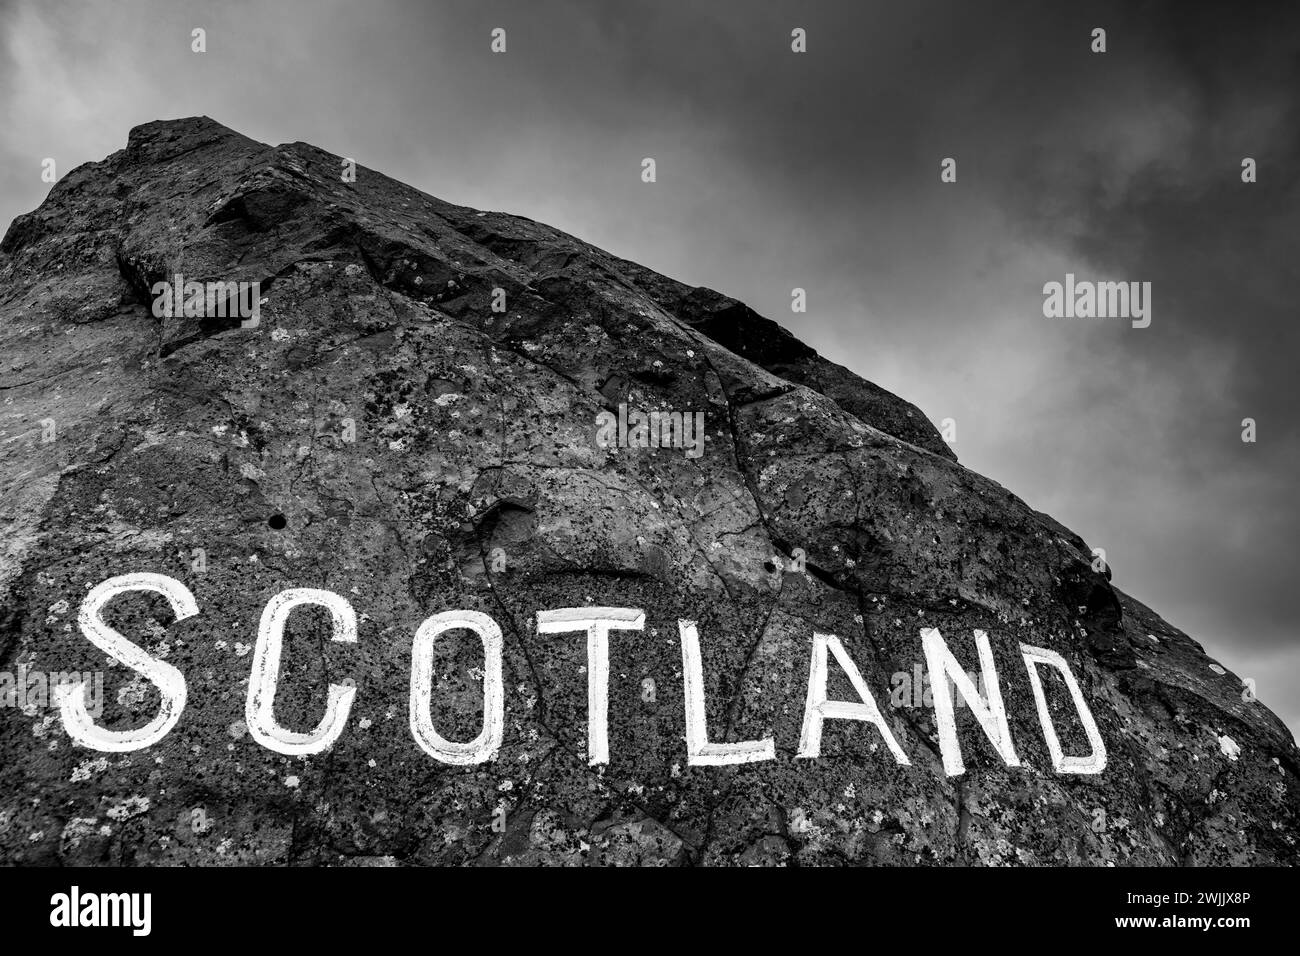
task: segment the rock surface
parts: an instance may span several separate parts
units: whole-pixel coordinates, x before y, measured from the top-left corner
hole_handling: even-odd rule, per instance
[[[204,118],[152,123],[132,130],[125,150],[67,174],[39,209],[14,221],[0,247],[0,671],[103,672],[104,724],[137,727],[157,713],[159,693],[89,645],[75,621],[85,590],[114,575],[147,570],[177,578],[195,594],[201,613],[178,623],[163,599],[136,593],[108,606],[109,623],[186,674],[190,696],[181,721],[159,745],[129,754],[97,753],[71,744],[53,707],[0,707],[0,861],[21,864],[1295,864],[1300,856],[1300,764],[1288,729],[1194,642],[1093,572],[1087,544],[998,485],[962,467],[919,409],[824,359],[746,306],[710,290],[689,288],[528,219],[449,205],[364,168],[344,183],[339,158],[302,143],[268,148]],[[456,607],[489,613],[505,631],[505,735],[497,760],[474,767],[443,766],[415,746],[406,720],[412,637],[427,615]],[[243,722],[252,646],[265,601],[291,586],[327,588],[349,599],[361,621],[358,644],[329,642],[328,618],[302,610],[289,623],[276,716],[288,727],[316,726],[326,683],[353,679],[358,692],[343,737],[321,756],[286,758],[252,741]],[[922,627],[938,627],[965,668],[978,670],[973,630],[988,632],[1021,766],[1006,767],[966,707],[956,719],[967,772],[950,778],[940,763],[934,711],[920,688]],[[1076,675],[1108,748],[1108,769],[1095,776],[1054,773],[1018,648],[1021,641],[1060,652]],[[827,720],[822,757],[796,760],[814,631],[839,635],[912,764],[898,766],[869,723]],[[645,608],[646,631],[613,636],[609,690],[610,764],[588,766],[586,645],[581,635],[538,635],[536,611],[589,604]],[[775,739],[776,760],[732,768],[687,765],[678,618],[699,621],[712,740]],[[480,729],[482,649],[463,631],[438,643],[433,718],[445,737],[466,741]],[[241,329],[237,318],[154,318],[150,288],[178,271],[194,280],[261,281],[260,325]],[[673,448],[601,448],[596,415],[620,406],[703,412],[708,441],[698,459]],[[1065,753],[1088,752],[1063,682],[1044,676]],[[857,699],[832,664],[831,698]]]

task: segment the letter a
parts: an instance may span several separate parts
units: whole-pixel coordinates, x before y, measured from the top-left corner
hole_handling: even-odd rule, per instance
[[[815,758],[820,756],[823,723],[826,718],[864,721],[875,724],[898,764],[909,765],[909,760],[896,741],[883,717],[858,669],[843,647],[837,636],[814,633],[804,719],[797,757]],[[827,701],[827,652],[828,648],[848,677],[861,702]]]

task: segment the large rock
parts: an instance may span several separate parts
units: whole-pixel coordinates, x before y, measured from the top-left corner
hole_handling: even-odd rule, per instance
[[[200,613],[181,621],[158,595],[121,595],[104,612],[109,624],[186,675],[189,702],[172,732],[147,750],[104,754],[72,743],[55,708],[27,696],[0,711],[0,859],[13,863],[515,863],[1258,864],[1298,862],[1297,751],[1287,728],[1192,640],[1110,585],[1082,539],[960,464],[918,409],[816,354],[774,323],[715,291],[689,288],[528,219],[452,206],[363,168],[345,183],[340,159],[303,143],[267,148],[202,117],[133,129],[125,150],[66,175],[39,209],[15,221],[0,245],[0,668],[9,673],[103,672],[103,725],[142,726],[159,711],[159,691],[90,645],[76,621],[86,590],[113,576],[145,571],[177,578],[194,594]],[[460,607],[490,614],[504,630],[504,739],[495,760],[467,767],[442,764],[416,745],[407,721],[413,634],[429,614]],[[349,600],[360,621],[358,643],[331,642],[328,616],[301,609],[290,620],[275,715],[288,728],[316,726],[330,681],[358,688],[343,736],[319,756],[287,757],[252,740],[243,719],[258,622],[268,598],[288,587],[325,588]],[[920,638],[936,627],[966,670],[979,671],[974,630],[987,632],[1019,766],[1008,766],[967,706],[956,711],[964,774],[945,772]],[[1076,677],[1108,753],[1101,774],[1057,773],[1045,742],[1020,644],[1058,651]],[[820,758],[797,758],[814,633],[838,635],[910,764],[900,765],[871,723],[827,719]],[[537,611],[587,605],[645,609],[645,629],[611,637],[608,765],[588,764],[587,642],[581,634],[538,634]],[[775,739],[775,760],[719,768],[688,763],[679,619],[698,621],[711,740]],[[462,630],[435,644],[432,721],[452,741],[474,738],[481,726],[483,649]],[[260,324],[244,329],[237,317],[153,315],[153,285],[179,272],[189,279],[261,282]],[[678,448],[603,447],[596,422],[619,408],[703,413],[707,440],[699,457]],[[1091,749],[1065,684],[1051,667],[1038,671],[1066,755]],[[832,656],[830,697],[858,700]]]

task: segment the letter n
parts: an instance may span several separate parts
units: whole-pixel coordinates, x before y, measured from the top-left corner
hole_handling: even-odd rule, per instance
[[[952,691],[954,687],[965,701],[1004,763],[1010,767],[1020,766],[1013,744],[987,633],[981,630],[973,631],[980,660],[982,677],[987,689],[987,699],[981,696],[977,687],[951,653],[939,630],[932,628],[922,628],[921,634],[932,692],[940,746],[945,772],[950,776],[961,775],[965,769],[957,737]]]

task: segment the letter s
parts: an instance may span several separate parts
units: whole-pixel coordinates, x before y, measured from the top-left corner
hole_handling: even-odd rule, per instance
[[[146,748],[160,741],[179,720],[187,699],[187,688],[183,674],[175,667],[150,655],[104,622],[101,615],[102,608],[117,595],[132,591],[150,591],[163,595],[169,602],[179,622],[199,613],[195,597],[182,583],[168,576],[152,573],[135,573],[111,578],[101,583],[87,594],[80,608],[78,622],[83,633],[100,650],[146,678],[159,690],[162,700],[157,717],[142,727],[121,731],[110,730],[96,725],[86,706],[84,679],[64,685],[56,690],[64,728],[73,740],[85,747],[102,752],[130,752]]]

